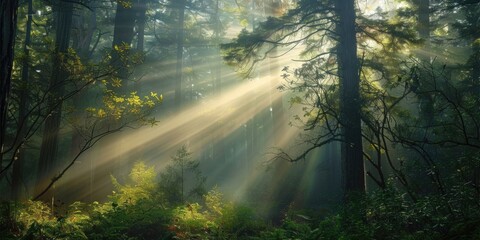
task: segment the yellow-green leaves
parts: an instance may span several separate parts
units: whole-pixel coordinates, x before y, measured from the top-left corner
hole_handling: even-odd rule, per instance
[[[133,4],[131,0],[117,0],[117,4],[119,4],[124,8],[132,8]]]
[[[207,195],[204,196],[205,200],[205,203],[209,211],[214,214],[218,215],[222,215],[222,212],[225,204],[223,201],[223,195],[216,186],[213,189],[209,191]]]
[[[480,46],[480,38],[478,38],[473,42],[473,46],[478,47]]]
[[[100,108],[99,110],[98,108],[97,115],[99,118],[103,118],[107,115],[106,114],[105,110],[104,110]]]
[[[304,101],[303,100],[302,98],[298,96],[293,96],[295,97],[291,97],[289,101],[291,106],[292,106],[296,104],[300,104]]]
[[[152,195],[157,187],[156,180],[156,175],[155,171],[153,167],[147,167],[145,163],[139,162],[134,165],[129,175],[129,183],[124,185],[120,184],[114,176],[111,176],[116,191],[110,196],[116,203],[120,205],[127,204],[135,204],[138,200],[151,198]]]
[[[111,86],[118,88],[122,86],[122,80],[118,78],[112,78],[110,82]]]
[[[135,118],[141,118],[146,117],[151,110],[163,101],[163,96],[151,91],[150,95],[143,96],[139,96],[137,92],[132,92],[127,95],[120,95],[115,92],[111,90],[105,90],[104,95],[101,106],[96,108],[90,107],[85,110],[89,113],[91,117],[102,118],[110,118],[116,120],[128,119]]]

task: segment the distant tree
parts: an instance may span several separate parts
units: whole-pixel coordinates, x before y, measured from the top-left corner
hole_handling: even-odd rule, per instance
[[[160,175],[160,188],[167,200],[173,204],[181,204],[185,203],[187,199],[201,198],[206,193],[205,191],[204,184],[206,179],[202,174],[199,168],[199,163],[196,161],[191,159],[191,154],[184,144],[176,153],[171,160],[172,161]]]
[[[56,7],[57,11],[56,17],[55,50],[53,58],[52,75],[50,79],[49,88],[50,95],[48,99],[48,103],[51,110],[46,119],[44,128],[37,173],[36,194],[40,193],[48,183],[48,177],[56,168],[59,139],[59,132],[61,123],[63,98],[65,91],[65,82],[67,82],[69,77],[65,65],[65,59],[64,55],[67,53],[70,43],[70,35],[73,12],[73,3],[60,1]]]
[[[128,84],[127,80],[129,76],[129,71],[131,68],[126,60],[131,53],[131,45],[134,38],[134,31],[135,23],[137,15],[137,1],[117,1],[115,17],[114,24],[114,29],[112,45],[112,65],[117,74],[116,75],[121,81],[121,88],[124,93],[128,93]]]
[[[175,93],[175,102],[177,109],[180,109],[182,102],[182,94],[183,60],[184,44],[185,32],[184,28],[185,18],[186,4],[186,0],[177,0],[172,2],[172,6],[177,10],[177,28],[176,40],[177,44],[176,61],[176,70]]]
[[[136,19],[137,31],[137,41],[136,50],[143,53],[144,49],[145,39],[145,26],[147,22],[146,15],[148,7],[147,6],[147,0],[137,0],[138,2],[136,7],[137,15]]]
[[[29,64],[29,57],[31,45],[31,33],[33,18],[33,5],[32,0],[27,1],[28,8],[27,13],[28,13],[25,34],[25,41],[23,46],[23,50],[24,58],[22,62],[21,83],[21,88],[19,92],[18,126],[19,136],[25,136],[27,132],[28,110],[29,102],[28,95],[28,91],[30,71]],[[12,199],[20,200],[22,196],[21,190],[21,186],[23,179],[23,171],[26,153],[25,146],[19,147],[17,158],[13,166],[12,179]],[[25,143],[19,143],[23,145]]]

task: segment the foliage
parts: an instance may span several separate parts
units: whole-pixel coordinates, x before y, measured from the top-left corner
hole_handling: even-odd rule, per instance
[[[205,205],[205,210],[202,211],[202,207],[199,203],[189,204],[185,206],[177,207],[174,211],[174,222],[170,228],[175,232],[178,239],[235,239],[248,236],[262,228],[262,224],[256,218],[253,212],[250,208],[243,206],[234,204],[230,202],[225,202],[221,193],[215,188],[204,195]]]
[[[147,167],[143,162],[136,163],[129,175],[131,183],[121,185],[113,176],[112,179],[117,191],[110,197],[110,201],[103,203],[94,202],[88,205],[78,202],[71,204],[64,214],[61,209],[54,211],[43,202],[30,200],[18,206],[11,206],[15,209],[13,215],[7,212],[2,214],[2,225],[6,225],[10,230],[4,235],[26,239],[152,239],[154,235],[157,238],[161,236],[171,236],[166,229],[170,221],[172,212],[161,205],[161,202],[155,191],[157,189],[155,173],[153,167]]]
[[[23,203],[8,206],[12,209],[11,215],[3,214],[2,216],[2,220],[10,220],[9,232],[2,233],[7,237],[25,239],[88,239],[82,229],[85,224],[90,221],[90,217],[85,213],[85,204],[78,202],[72,203],[62,215],[55,215],[51,208],[44,203],[39,201],[32,201],[30,200]],[[5,203],[3,205],[5,206],[9,203]]]
[[[153,189],[153,176],[141,177],[135,174],[142,170],[150,171],[144,164],[137,164],[130,175],[139,184],[128,187],[140,189],[128,191],[120,191],[112,200],[104,203],[95,202],[89,205],[74,203],[62,214],[55,213],[43,202],[29,201],[19,205],[2,205],[2,216],[1,220],[2,234],[8,239],[19,238],[24,239],[273,239],[431,239],[477,239],[480,235],[480,208],[474,197],[475,193],[472,189],[459,186],[447,195],[432,194],[419,197],[414,201],[392,184],[387,189],[374,191],[367,195],[355,198],[334,214],[324,217],[312,217],[316,212],[301,213],[293,211],[288,212],[279,226],[270,226],[256,217],[251,208],[225,201],[218,189],[214,189],[204,196],[204,204],[192,203],[171,209],[162,205],[161,197],[155,197],[155,192],[150,192],[146,198],[143,194],[146,189]],[[117,204],[117,199],[131,199],[136,192],[145,197]],[[15,213],[9,217],[9,207]]]
[[[263,239],[274,240],[279,239],[277,240],[284,239],[318,239],[318,229],[311,224],[299,221],[295,221],[291,218],[287,218],[283,221],[282,225],[276,228],[271,228],[270,230],[261,232],[258,237],[252,239]]]
[[[186,200],[199,200],[205,193],[204,184],[206,179],[202,174],[199,168],[199,163],[191,158],[191,154],[185,145],[178,149],[175,155],[171,158],[171,162],[160,175],[160,190],[168,202],[173,205],[185,203]]]
[[[157,188],[155,171],[153,167],[147,167],[145,163],[141,162],[137,162],[133,167],[129,175],[130,180],[130,184],[121,185],[114,176],[111,176],[113,184],[116,190],[110,197],[111,201],[117,205],[134,204],[138,201],[144,199],[150,199],[153,197],[154,191]]]
[[[157,175],[153,167],[148,167],[144,162],[137,162],[133,167],[129,175],[129,182],[123,185],[118,182],[115,177],[111,177],[116,191],[109,197],[110,201],[102,204],[97,202],[92,203],[91,216],[92,220],[84,232],[92,239],[147,239],[167,237],[170,234],[165,230],[171,218],[171,211],[163,206],[161,198],[156,191],[158,187],[156,181]]]
[[[463,189],[446,196],[433,195],[425,196],[413,201],[405,194],[391,185],[385,190],[379,190],[362,197],[357,197],[344,206],[337,213],[321,219],[314,219],[301,215],[289,214],[279,227],[270,228],[257,234],[253,239],[366,239],[476,239],[480,236],[479,219],[480,209],[477,203],[470,200],[473,193]],[[468,207],[469,211],[461,210]],[[295,215],[302,217],[295,219]]]
[[[85,231],[86,235],[91,239],[162,239],[167,238],[172,235],[166,230],[171,218],[171,211],[163,207],[160,203],[155,200],[149,199],[140,199],[134,203],[128,202],[122,205],[118,205],[114,202],[108,202],[103,204],[93,203],[94,208],[91,214],[92,219]]]
[[[328,218],[320,223],[320,231],[326,239],[438,239],[445,235],[449,237],[447,239],[459,237],[467,239],[473,239],[479,236],[480,230],[471,224],[479,222],[478,215],[479,208],[467,200],[461,202],[468,205],[472,215],[460,215],[454,213],[460,209],[453,209],[451,204],[454,199],[458,200],[460,196],[425,196],[413,201],[396,189],[392,187],[387,190],[377,191],[363,198],[359,198],[348,205],[337,215]],[[467,194],[465,192],[457,194]],[[473,217],[476,213],[477,217]]]

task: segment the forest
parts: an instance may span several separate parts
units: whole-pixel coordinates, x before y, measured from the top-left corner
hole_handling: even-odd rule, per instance
[[[333,239],[480,239],[480,0],[0,0],[0,239],[129,239]]]

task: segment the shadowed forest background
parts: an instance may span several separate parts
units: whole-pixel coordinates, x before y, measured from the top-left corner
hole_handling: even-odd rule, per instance
[[[476,0],[179,0],[53,0],[0,0],[1,84],[0,91],[0,235],[6,239],[480,239],[480,2]]]

